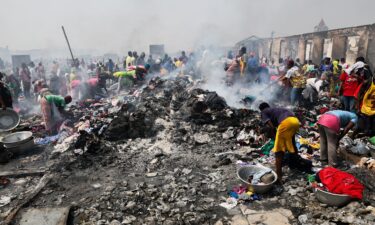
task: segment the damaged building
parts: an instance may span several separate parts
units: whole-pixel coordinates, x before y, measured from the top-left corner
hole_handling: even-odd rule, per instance
[[[302,61],[307,60],[311,60],[316,64],[320,64],[323,57],[329,57],[334,59],[345,58],[347,59],[347,63],[351,64],[355,61],[356,57],[361,56],[365,57],[372,68],[375,66],[375,24],[361,26],[337,29],[289,36],[285,37],[267,38],[259,38],[255,36],[250,37],[241,41],[236,44],[236,50],[243,46],[249,51],[255,52],[259,58],[264,57],[272,59],[277,62],[279,58],[283,58],[290,57],[294,59],[298,58]]]

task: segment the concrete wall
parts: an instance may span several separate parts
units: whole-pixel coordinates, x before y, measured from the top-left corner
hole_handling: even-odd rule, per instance
[[[264,57],[269,57],[270,47],[271,45],[271,58],[277,62],[281,54],[285,53],[288,56],[294,59],[299,58],[303,61],[305,60],[306,46],[306,42],[311,39],[313,43],[312,61],[317,64],[320,64],[323,56],[324,46],[324,39],[332,39],[332,49],[331,54],[333,59],[348,58],[348,57],[352,59],[360,56],[364,56],[371,66],[375,66],[375,24],[369,25],[331,30],[322,32],[318,32],[284,37],[261,39],[250,39],[239,42],[236,44],[236,48],[243,46],[252,46],[252,51],[256,52],[259,57],[266,56]],[[348,37],[359,37],[359,40],[356,46],[358,49],[356,53],[352,50],[357,48],[348,49]],[[349,53],[352,55],[347,55]]]

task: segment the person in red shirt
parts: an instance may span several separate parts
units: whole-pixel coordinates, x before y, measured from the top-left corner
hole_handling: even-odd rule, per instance
[[[355,112],[355,93],[357,89],[361,82],[361,81],[357,73],[359,71],[364,68],[364,63],[362,62],[357,62],[348,69],[343,71],[340,77],[341,85],[340,91],[340,95],[342,95],[342,99],[344,106],[344,110],[348,111]]]

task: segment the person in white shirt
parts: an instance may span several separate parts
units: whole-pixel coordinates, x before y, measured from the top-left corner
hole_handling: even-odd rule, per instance
[[[324,95],[323,86],[324,86],[327,79],[327,76],[324,72],[319,79],[319,77],[311,78],[307,79],[306,82],[306,88],[303,90],[302,95],[304,99],[310,103],[315,103],[320,97]]]

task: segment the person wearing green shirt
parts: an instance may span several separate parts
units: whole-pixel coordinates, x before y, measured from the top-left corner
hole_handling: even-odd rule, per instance
[[[72,101],[72,97],[70,96],[63,97],[58,95],[47,95],[43,97],[42,97],[40,101],[42,113],[45,125],[46,131],[51,134],[55,134],[61,121],[61,113],[64,109],[66,105],[70,103]]]

